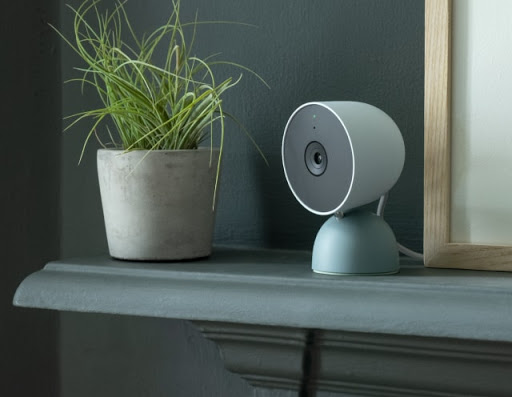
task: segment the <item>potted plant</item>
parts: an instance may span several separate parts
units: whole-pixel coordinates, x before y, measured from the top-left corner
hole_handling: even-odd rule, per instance
[[[85,0],[78,9],[70,7],[74,14],[74,36],[70,40],[54,28],[64,40],[85,62],[86,66],[78,69],[82,75],[76,79],[82,86],[92,86],[104,106],[69,116],[72,121],[66,129],[85,119],[92,119],[92,126],[86,136],[80,159],[93,134],[102,142],[97,131],[101,125],[108,133],[108,142],[96,153],[101,196],[110,256],[130,260],[174,260],[210,256],[214,223],[216,194],[219,182],[224,140],[224,122],[226,116],[232,117],[223,109],[222,96],[241,80],[230,77],[218,83],[211,68],[218,64],[228,64],[251,72],[264,82],[258,75],[243,66],[229,62],[216,61],[214,57],[198,58],[192,52],[198,21],[183,24],[180,19],[180,0],[173,0],[171,16],[164,25],[157,28],[151,34],[138,37],[132,27],[123,4],[118,2],[113,11],[101,13],[98,8],[98,0]],[[154,63],[155,52],[163,50],[165,55],[162,64]],[[219,147],[213,147],[213,134],[218,134]],[[111,132],[106,123],[110,119],[116,131]],[[200,143],[210,141],[207,147],[201,148]]]

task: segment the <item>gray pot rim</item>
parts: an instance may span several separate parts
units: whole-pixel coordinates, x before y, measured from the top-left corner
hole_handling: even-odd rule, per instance
[[[165,150],[157,149],[153,150],[143,149],[136,149],[126,152],[126,154],[137,152],[143,152],[166,153],[170,153],[193,152],[216,151],[214,152],[220,151],[220,147],[212,147],[214,148],[206,147],[200,147],[196,149],[189,149],[169,150]],[[121,153],[125,152],[125,149],[103,148],[99,148],[98,152],[102,151],[103,152],[121,152]]]

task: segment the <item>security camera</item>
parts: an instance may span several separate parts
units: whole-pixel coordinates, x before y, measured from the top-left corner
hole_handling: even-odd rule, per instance
[[[392,231],[382,217],[362,211],[358,208],[378,199],[389,191],[397,181],[403,168],[405,156],[404,142],[399,129],[392,119],[380,109],[366,103],[335,101],[331,102],[312,102],[302,105],[293,112],[286,125],[282,142],[282,159],[285,176],[293,195],[307,210],[318,215],[333,215],[322,227],[316,237],[313,249],[313,270],[318,273],[337,274],[372,274],[395,273],[399,268],[396,240]]]

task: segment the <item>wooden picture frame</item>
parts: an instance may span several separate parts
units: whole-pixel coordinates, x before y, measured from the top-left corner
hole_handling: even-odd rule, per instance
[[[451,65],[452,43],[451,38],[453,6],[451,0],[425,0],[425,66],[424,151],[424,266],[481,270],[512,271],[512,246],[480,245],[465,243],[454,243],[450,241],[451,191],[451,149],[450,145],[451,113]]]

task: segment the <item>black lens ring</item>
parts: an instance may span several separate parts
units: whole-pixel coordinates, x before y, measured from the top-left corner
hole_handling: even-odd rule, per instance
[[[320,176],[326,171],[328,162],[327,154],[322,144],[316,141],[312,141],[307,145],[304,156],[305,163],[307,168],[312,175],[316,176]],[[317,160],[320,158],[320,161]]]

